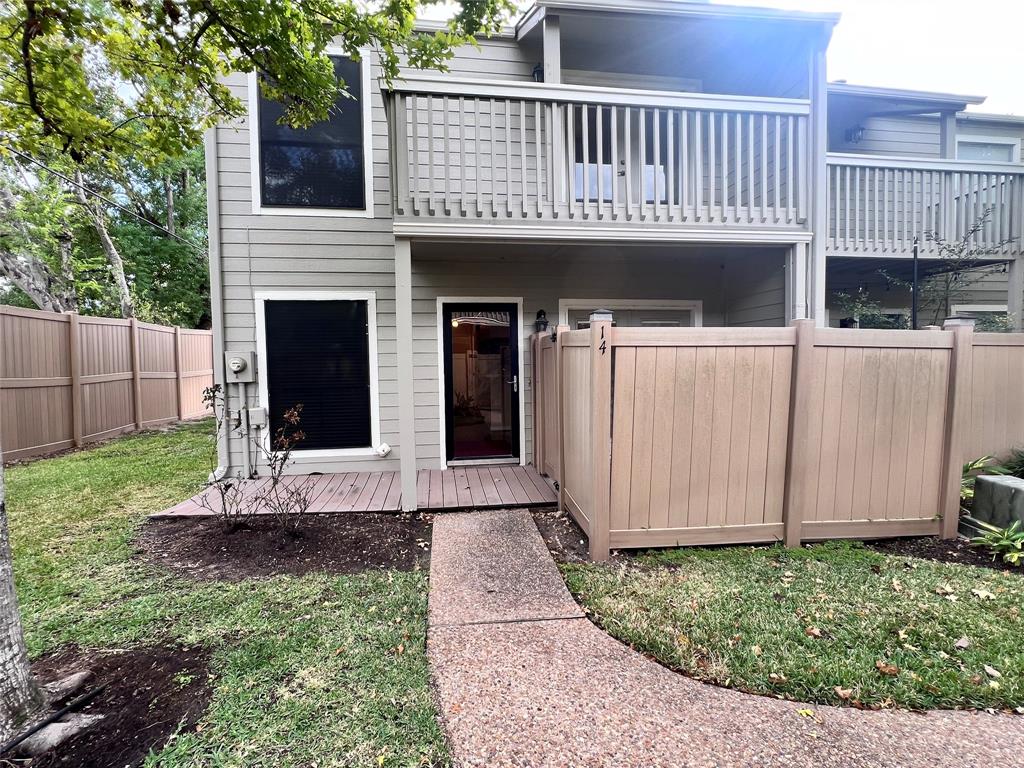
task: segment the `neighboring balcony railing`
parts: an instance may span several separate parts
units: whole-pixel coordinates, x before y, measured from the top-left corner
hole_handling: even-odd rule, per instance
[[[983,222],[971,240],[972,246],[991,254],[992,258],[1009,257],[1024,252],[1024,165],[982,164],[972,161],[910,159],[828,154],[828,229],[825,249],[832,255],[861,254],[906,256],[911,254],[915,237],[919,240],[921,255],[938,255],[937,236],[948,242],[959,241],[979,222]]]
[[[395,84],[390,104],[396,219],[499,224],[589,222],[629,227],[638,224],[680,227],[808,230],[809,125],[809,101],[752,98],[523,83],[498,84],[464,80],[410,78]]]

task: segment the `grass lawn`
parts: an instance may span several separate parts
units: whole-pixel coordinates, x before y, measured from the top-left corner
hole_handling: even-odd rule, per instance
[[[830,543],[799,550],[769,548],[680,549],[640,555],[627,566],[568,564],[561,567],[569,587],[594,619],[613,636],[675,669],[702,680],[755,692],[817,703],[918,708],[1015,708],[1024,706],[1024,578],[983,568],[883,555],[853,543]]]
[[[126,437],[91,450],[11,468],[6,476],[16,579],[31,654],[34,658],[69,644],[101,649],[172,643],[207,647],[212,654],[213,699],[198,732],[177,736],[147,764],[165,766],[410,766],[448,764],[447,752],[430,697],[425,649],[426,576],[419,572],[369,572],[352,576],[313,575],[232,582],[191,582],[147,566],[133,558],[132,539],[146,515],[193,494],[209,467],[211,423],[203,421],[172,432]]]

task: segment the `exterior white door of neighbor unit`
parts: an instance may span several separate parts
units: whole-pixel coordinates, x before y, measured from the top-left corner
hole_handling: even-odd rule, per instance
[[[694,323],[694,312],[690,309],[644,309],[620,309],[612,310],[613,316],[613,325],[619,327],[692,327]],[[574,330],[588,328],[590,315],[593,310],[571,309],[568,312],[568,323],[570,328]]]

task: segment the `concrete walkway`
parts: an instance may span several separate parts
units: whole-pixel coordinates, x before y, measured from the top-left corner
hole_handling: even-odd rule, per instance
[[[528,512],[522,510],[442,515],[435,519],[433,531],[428,649],[439,710],[457,766],[872,766],[937,768],[1018,764],[1024,751],[1024,718],[960,712],[870,712],[781,701],[706,685],[672,672],[619,643],[586,620],[565,587]]]

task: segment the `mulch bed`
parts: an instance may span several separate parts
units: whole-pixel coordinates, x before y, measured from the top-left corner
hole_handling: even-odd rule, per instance
[[[33,671],[43,683],[56,680],[84,669],[92,671],[92,678],[71,698],[106,684],[105,690],[81,711],[88,714],[102,714],[104,719],[49,751],[30,760],[14,760],[12,764],[43,768],[66,766],[80,768],[120,768],[140,766],[151,751],[158,751],[176,731],[187,732],[193,730],[207,707],[212,692],[207,670],[208,653],[201,648],[157,647],[111,653],[70,648],[33,663]],[[66,702],[54,702],[59,707]]]
[[[232,580],[279,575],[303,575],[313,572],[349,574],[376,569],[425,570],[430,566],[431,516],[367,513],[308,516],[295,534],[281,531],[269,520],[257,518],[235,531],[225,531],[220,521],[213,518],[155,519],[146,523],[136,542],[143,558],[148,562],[199,580]]]
[[[1008,564],[999,559],[993,560],[992,555],[982,548],[972,547],[966,539],[960,538],[945,540],[929,537],[901,538],[882,540],[866,543],[869,548],[884,554],[896,556],[906,556],[948,563],[956,563],[981,567],[1024,575],[1024,568]]]
[[[556,508],[537,508],[532,510],[534,521],[555,561],[559,563],[576,563],[589,561],[587,536],[567,512],[559,512]]]

